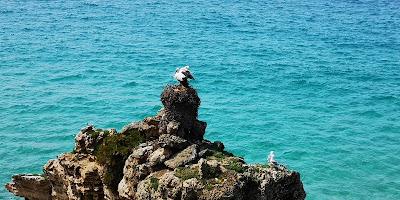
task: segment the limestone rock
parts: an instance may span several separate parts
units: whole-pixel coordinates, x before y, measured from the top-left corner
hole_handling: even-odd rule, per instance
[[[39,175],[26,174],[22,174],[20,175],[16,175],[12,177],[13,179],[12,183],[10,183],[6,184],[6,189],[11,192],[18,196],[25,197],[26,199],[35,200],[51,200],[50,196],[51,190],[50,184],[47,179],[43,176]]]
[[[102,176],[103,168],[95,162],[95,158],[93,156],[84,154],[65,154],[60,156],[55,160],[51,160],[44,166],[45,175],[50,183],[51,187],[51,199],[90,199],[92,198],[97,199],[113,198],[114,194],[105,186],[103,184]]]
[[[96,146],[101,143],[106,136],[105,132],[101,130],[97,130],[91,125],[89,125],[81,130],[76,136],[75,139],[75,149],[74,147],[75,152],[80,153],[84,153],[91,154],[93,153]]]
[[[150,179],[148,179],[141,181],[137,186],[137,193],[135,195],[134,199],[147,200],[151,200],[153,199],[152,196],[150,184]]]
[[[303,188],[303,185],[300,179],[300,174],[297,172],[293,172],[289,171],[283,166],[279,165],[275,165],[268,168],[258,166],[254,166],[250,171],[254,173],[247,174],[248,177],[255,178],[259,187],[259,193],[256,197],[259,199],[286,199],[301,200],[306,198],[306,194]]]
[[[165,165],[170,168],[172,169],[176,168],[180,166],[183,166],[189,163],[194,161],[197,157],[197,145],[195,144],[193,144],[175,155],[172,159],[165,161]]]
[[[193,125],[192,129],[190,133],[193,140],[202,140],[205,133],[205,131],[207,127],[207,123],[202,121],[196,120],[195,120],[193,124]]]
[[[172,151],[166,148],[160,148],[155,151],[149,156],[148,161],[151,166],[154,166],[162,163],[172,155]]]
[[[159,121],[161,117],[161,116],[158,115],[154,117],[149,117],[139,122],[133,122],[127,125],[122,129],[121,134],[126,134],[130,132],[134,132],[136,131],[142,134],[142,136],[146,138],[146,140],[150,140],[158,138],[160,134],[159,129]]]
[[[175,121],[170,121],[167,125],[167,129],[166,134],[179,135],[181,135],[177,132],[179,131],[180,123]]]
[[[180,199],[181,196],[182,180],[175,176],[173,171],[165,171],[167,172],[163,172],[163,174],[159,179],[159,185],[158,190],[160,194],[161,197],[166,197],[169,199]]]
[[[196,90],[190,87],[185,87],[178,85],[171,85],[164,88],[164,90],[161,95],[161,101],[164,106],[164,111],[163,115],[160,120],[159,129],[162,134],[173,134],[184,138],[192,141],[201,140],[204,134],[206,126],[204,122],[202,123],[197,120],[198,112],[198,108],[200,105],[200,99],[197,94]]]
[[[201,158],[198,163],[199,165],[199,174],[200,178],[205,179],[217,177],[222,173],[219,162],[215,160],[208,160],[208,161],[202,158]]]
[[[198,193],[203,187],[202,183],[196,178],[190,178],[192,179],[185,180],[182,184],[182,194],[181,199],[188,200],[197,200],[199,195],[198,194]]]
[[[123,171],[123,177],[121,181],[119,182],[118,186],[118,190],[119,196],[120,196],[127,199],[131,199],[135,197],[136,190],[132,188],[136,188],[137,184],[142,180],[149,174],[150,174],[150,166],[145,163],[143,163],[143,158],[142,160],[139,156],[138,158],[135,153],[132,153],[128,158],[125,163],[125,165]]]
[[[139,146],[139,147],[134,149],[131,155],[132,157],[140,159],[143,158],[147,158],[150,153],[153,152],[153,146],[149,145],[147,147],[147,145],[145,146]]]
[[[180,137],[173,135],[168,134],[164,134],[160,136],[158,140],[158,144],[162,147],[166,147],[172,149],[179,150],[183,149],[188,146],[189,142],[186,140]]]

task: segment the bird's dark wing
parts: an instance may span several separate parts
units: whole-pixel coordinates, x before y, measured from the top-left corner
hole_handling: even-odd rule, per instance
[[[187,78],[195,80],[194,79],[194,78],[190,72],[191,71],[184,71],[182,72]]]

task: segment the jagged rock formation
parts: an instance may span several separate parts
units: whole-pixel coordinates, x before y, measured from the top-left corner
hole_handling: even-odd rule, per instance
[[[160,123],[159,129],[160,133],[164,133],[176,135],[191,141],[202,140],[204,135],[207,124],[204,122],[197,120],[198,114],[198,109],[200,105],[200,99],[197,94],[196,90],[190,87],[185,87],[181,85],[175,85],[171,86],[167,86],[164,90],[161,95],[161,101],[164,106],[164,112],[161,118]]]
[[[273,199],[301,200],[305,198],[305,194],[299,173],[287,169],[281,165],[247,165],[243,159],[225,151],[222,142],[211,142],[203,139],[207,123],[197,120],[197,113],[200,102],[195,89],[179,86],[167,86],[160,97],[164,107],[156,116],[147,118],[142,121],[129,124],[119,133],[114,129],[108,130],[97,129],[91,126],[82,129],[75,138],[75,147],[73,152],[60,155],[57,159],[49,161],[44,167],[44,175],[17,175],[13,177],[13,182],[6,185],[7,189],[14,194],[31,200],[54,199],[135,199],[141,200],[164,199],[177,199],[188,200],[201,199],[208,200],[231,199]]]
[[[13,182],[6,185],[6,189],[18,196],[24,197],[27,199],[34,199],[32,200],[39,199],[44,200],[51,199],[50,195],[50,191],[51,191],[50,185],[46,179],[43,175],[26,174],[23,174],[19,175],[15,175],[11,178],[13,178]]]

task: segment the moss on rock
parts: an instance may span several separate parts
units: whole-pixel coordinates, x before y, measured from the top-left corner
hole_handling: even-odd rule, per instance
[[[150,180],[150,185],[152,189],[157,190],[159,186],[159,179],[154,177],[153,176]]]
[[[199,179],[200,177],[198,170],[198,168],[191,168],[179,167],[176,169],[175,176],[178,176],[176,177],[181,178],[183,180],[187,180],[192,178],[196,178]]]
[[[107,133],[107,135],[103,140],[103,142],[96,147],[94,153],[97,162],[105,167],[105,172],[103,177],[105,184],[110,186],[116,190],[119,182],[123,176],[123,169],[125,161],[132,152],[132,149],[136,147],[141,143],[144,142],[144,137],[136,130],[132,130],[123,134],[111,134]],[[97,134],[96,132],[91,134]]]
[[[232,160],[230,161],[228,166],[226,166],[227,169],[235,171],[238,173],[242,173],[246,170],[245,169],[242,164],[242,163],[239,162],[234,160]]]
[[[103,140],[102,144],[98,145],[95,150],[94,154],[96,157],[97,161],[101,164],[111,164],[115,161],[110,158],[115,155],[119,155],[123,157],[125,159],[129,156],[132,151],[133,148],[137,146],[141,143],[144,142],[144,138],[142,136],[138,131],[134,130],[133,130],[128,133],[123,134],[119,134],[109,135]]]
[[[210,154],[210,155],[207,156],[207,159],[214,159],[220,162],[224,160],[228,157],[229,157],[233,156],[233,154],[229,152],[225,151],[218,151],[212,150]]]

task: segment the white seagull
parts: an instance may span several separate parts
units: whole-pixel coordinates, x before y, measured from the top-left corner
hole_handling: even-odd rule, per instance
[[[271,151],[268,156],[268,162],[271,164],[276,164],[277,163],[275,159],[274,158],[275,156],[274,151]]]
[[[182,86],[188,87],[188,79],[193,79],[194,81],[194,78],[189,70],[189,66],[185,66],[181,68],[177,68],[174,75],[174,78],[180,82]]]

